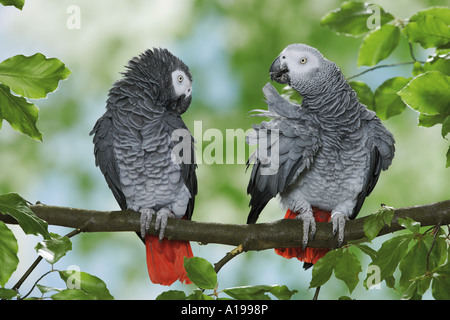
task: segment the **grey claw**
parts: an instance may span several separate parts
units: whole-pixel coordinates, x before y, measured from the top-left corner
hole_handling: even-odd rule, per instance
[[[141,213],[140,220],[141,233],[141,237],[144,238],[146,233],[149,229],[151,220],[152,220],[153,214],[156,212],[152,209],[142,209],[140,213]]]
[[[333,234],[335,237],[337,234],[338,247],[342,246],[342,245],[344,238],[345,224],[348,219],[347,215],[344,214],[339,212],[334,212],[331,217],[332,226]]]
[[[159,234],[159,238],[161,241],[164,237],[165,230],[167,226],[167,225],[168,218],[174,218],[173,214],[170,210],[166,208],[161,208],[157,213],[157,215],[155,225],[155,229],[160,231]]]
[[[309,213],[301,213],[296,216],[296,218],[302,220],[303,222],[303,229],[302,248],[304,249],[306,248],[309,240],[309,236],[313,239],[314,239],[316,232],[316,224],[312,212],[307,212]]]

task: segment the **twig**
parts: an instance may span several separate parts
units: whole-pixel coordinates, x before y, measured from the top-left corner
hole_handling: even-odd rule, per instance
[[[42,260],[42,256],[38,256],[38,257],[32,264],[24,274],[19,280],[12,288],[13,291],[14,289],[17,293],[19,289],[19,288],[41,261]],[[64,236],[70,238],[80,233],[81,231],[81,229],[76,229]],[[40,280],[39,278],[38,282]],[[34,290],[34,285],[33,288]]]
[[[26,298],[28,296],[29,296],[36,286],[38,282],[44,278],[44,277],[53,272],[57,271],[52,268],[51,270],[45,273],[40,277],[39,277],[33,285],[32,287],[27,294],[22,297],[21,297],[17,300],[22,300]]]
[[[429,270],[429,258],[432,250],[433,250],[436,240],[437,235],[438,235],[441,224],[439,222],[434,228],[434,235],[432,244],[428,252],[426,261],[427,269],[427,273]]]
[[[380,68],[393,67],[405,65],[414,64],[415,61],[409,61],[411,62],[406,62],[390,64],[376,66],[365,70],[357,74],[351,76],[346,79],[349,80],[360,76],[366,73]]]
[[[319,287],[316,287],[315,293],[312,300],[318,300],[318,298],[321,286],[317,286]]]
[[[244,252],[242,245],[239,245],[238,247],[232,250],[226,254],[224,258],[223,258],[214,265],[214,269],[216,273],[218,273],[222,267],[232,259],[241,253]]]

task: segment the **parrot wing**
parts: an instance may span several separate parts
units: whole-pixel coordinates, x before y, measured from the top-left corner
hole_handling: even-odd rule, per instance
[[[126,211],[127,207],[126,199],[121,189],[119,171],[115,157],[113,147],[113,133],[112,116],[108,110],[101,118],[99,118],[90,134],[94,136],[93,140],[94,144],[94,151],[96,163],[105,177],[106,181],[121,209]]]
[[[195,158],[195,140],[191,134],[189,133],[190,145],[190,161],[180,163],[181,171],[181,176],[191,196],[189,200],[187,208],[185,217],[190,220],[192,216],[195,203],[195,197],[198,191],[197,179],[195,169],[196,171],[197,166]],[[180,129],[186,130],[186,132],[190,132],[181,117],[174,115],[169,115],[167,123],[172,136],[173,131]]]
[[[258,149],[251,155],[247,163],[247,167],[254,162],[247,191],[251,196],[250,204],[251,209],[246,223],[255,223],[260,213],[269,201],[279,193],[285,190],[304,170],[308,169],[321,145],[320,136],[317,128],[313,124],[308,114],[302,111],[300,106],[289,102],[281,97],[271,84],[267,84],[264,89],[269,111],[256,116],[268,116],[274,118],[269,122],[263,122],[259,125],[254,126],[255,130],[248,136],[249,144],[259,143]],[[266,144],[260,144],[267,138],[267,150],[261,150]]]
[[[379,118],[376,117],[374,112],[370,111],[366,112],[368,123],[369,136],[373,138],[368,141],[369,147],[371,151],[369,161],[369,167],[363,184],[363,188],[357,197],[357,201],[352,213],[349,217],[350,219],[354,219],[359,212],[365,200],[365,198],[369,196],[376,184],[382,170],[386,170],[393,160],[395,151],[395,141],[393,136],[382,124]]]

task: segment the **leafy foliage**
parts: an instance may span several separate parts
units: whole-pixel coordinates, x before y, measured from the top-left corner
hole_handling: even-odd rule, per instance
[[[205,259],[197,257],[193,257],[189,259],[185,259],[184,265],[189,279],[198,287],[192,294],[186,295],[183,291],[175,290],[164,291],[155,299],[160,300],[202,300],[225,299],[231,299],[218,296],[223,292],[233,299],[244,300],[271,300],[270,294],[281,300],[288,300],[298,291],[294,290],[289,290],[285,285],[261,285],[226,288],[221,291],[217,291],[218,284],[217,279],[217,274],[211,264]],[[213,293],[208,295],[204,293],[204,289],[214,289]]]
[[[408,232],[394,237],[384,242],[378,252],[362,243],[351,243],[341,248],[329,252],[314,265],[310,287],[318,287],[324,285],[330,278],[334,270],[335,277],[345,282],[351,294],[359,281],[359,275],[362,270],[359,260],[351,251],[355,247],[372,258],[367,269],[373,270],[375,274],[368,274],[364,284],[368,289],[374,285],[378,285],[384,280],[387,286],[395,289],[401,293],[405,299],[420,299],[430,286],[433,297],[437,299],[448,298],[449,288],[448,270],[450,263],[447,241],[448,237],[443,228],[431,228],[424,232],[420,231],[420,223],[408,218],[399,222]],[[392,219],[391,210],[383,209],[365,222],[364,229],[368,238],[373,239],[385,223],[389,225]],[[394,277],[394,272],[398,269],[402,274],[397,281]]]
[[[406,20],[396,19],[390,14],[384,11],[381,7],[374,5],[379,11],[379,25],[371,31],[365,23],[372,15],[369,4],[349,1],[342,4],[340,8],[324,16],[320,22],[340,34],[359,36],[366,34],[360,47],[357,62],[357,66],[374,66],[379,62],[389,57],[399,43],[401,33],[410,45],[412,62],[406,62],[413,65],[412,78],[395,77],[386,81],[373,93],[368,86],[361,82],[352,82],[351,84],[363,103],[376,112],[379,117],[383,120],[402,113],[408,106],[419,112],[419,125],[430,127],[439,123],[443,124],[442,136],[445,137],[449,131],[450,115],[450,84],[449,80],[450,52],[448,48],[450,44],[450,9],[437,7],[424,10],[418,12]],[[435,48],[435,53],[431,55],[426,62],[417,61],[412,52],[412,46],[416,42],[424,48]],[[448,149],[446,166],[450,167],[450,148]],[[405,63],[387,65],[388,66],[400,65]]]
[[[80,299],[84,300],[101,299],[113,299],[106,286],[102,280],[85,272],[64,270],[60,271],[54,269],[53,265],[67,253],[73,247],[70,239],[48,231],[48,226],[46,222],[36,216],[29,208],[26,201],[17,194],[0,195],[0,214],[9,215],[15,219],[26,234],[43,235],[44,241],[38,243],[35,248],[38,254],[51,264],[53,268],[49,272],[39,279],[39,282],[45,275],[55,272],[59,272],[61,279],[66,283],[67,289],[62,289],[47,287],[36,283],[43,296],[36,299],[50,298],[55,300],[68,299]],[[12,231],[0,220],[0,299],[11,299],[15,298],[22,299],[28,296],[22,296],[14,290],[3,288],[19,264],[18,254],[18,243]],[[59,292],[49,297],[44,297],[45,294],[54,291]]]
[[[62,62],[55,58],[48,59],[39,52],[29,57],[18,55],[5,60],[0,63],[0,126],[3,119],[9,122],[13,128],[29,136],[34,139],[42,141],[42,135],[37,128],[36,124],[38,117],[38,108],[33,104],[27,101],[25,98],[36,99],[46,98],[47,94],[57,89],[59,81],[67,79],[71,72],[65,66]],[[18,95],[11,94],[12,91]]]
[[[100,279],[87,273],[78,271],[59,271],[59,274],[62,280],[66,283],[68,288],[60,291],[50,297],[54,300],[112,300],[113,298],[106,286],[104,282]],[[48,292],[48,288],[46,288],[46,292]]]
[[[17,255],[18,251],[18,246],[17,241],[14,235],[10,229],[2,222],[0,222],[0,286],[4,286],[12,274],[16,269],[19,262]]]
[[[333,11],[324,16],[321,21],[321,25],[326,25],[339,34],[342,34],[350,36],[359,36],[365,34],[371,30],[366,26],[373,13],[370,11],[370,4],[361,2],[347,1],[342,4],[340,8]],[[380,23],[383,25],[395,19],[393,15],[380,8]]]

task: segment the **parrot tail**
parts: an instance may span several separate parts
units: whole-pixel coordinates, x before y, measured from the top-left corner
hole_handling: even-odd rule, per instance
[[[160,242],[159,237],[147,234],[145,237],[146,253],[147,266],[150,278],[153,283],[169,286],[177,280],[179,280],[185,284],[190,284],[191,282],[188,278],[183,264],[184,262],[184,257],[189,258],[193,257],[193,255],[189,241],[170,240],[163,238]]]
[[[282,256],[287,259],[296,258],[299,260],[304,262],[304,268],[307,269],[314,265],[317,261],[325,255],[329,250],[328,248],[310,248],[308,247],[304,249],[300,247],[294,248],[276,248],[275,251],[277,254]],[[329,222],[331,218],[331,212],[327,211],[323,211],[315,207],[312,207],[313,211],[313,215],[316,222]],[[292,211],[288,209],[285,216],[285,219],[294,219],[298,213]]]

